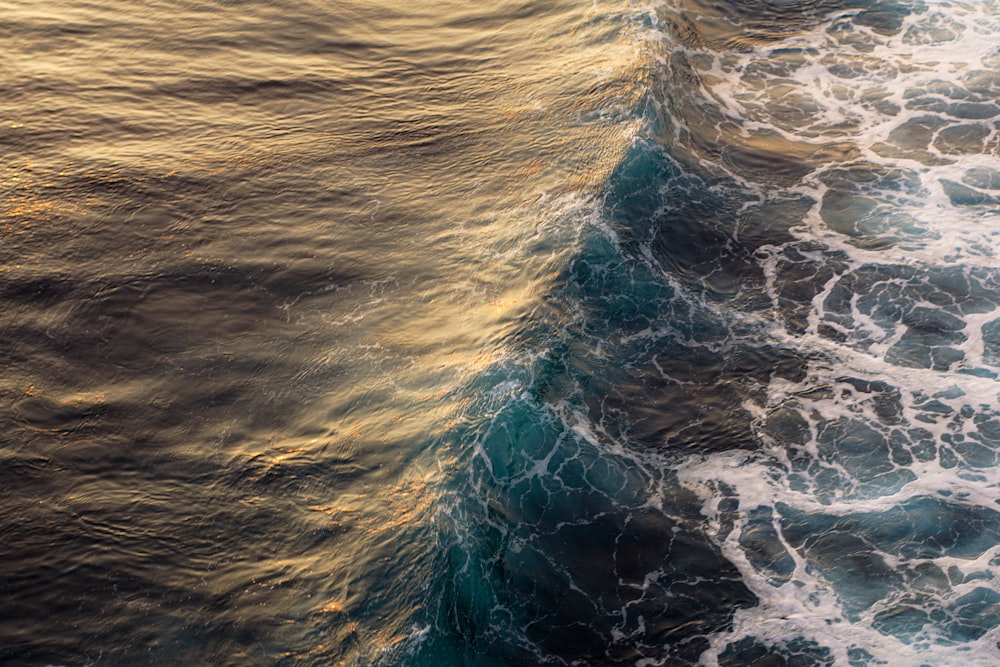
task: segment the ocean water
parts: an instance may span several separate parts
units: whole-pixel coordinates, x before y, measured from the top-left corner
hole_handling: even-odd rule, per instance
[[[1000,4],[995,0],[588,0],[398,3],[381,0],[201,0],[110,2],[0,0],[3,45],[0,283],[0,663],[7,665],[533,665],[946,667],[1000,664]]]

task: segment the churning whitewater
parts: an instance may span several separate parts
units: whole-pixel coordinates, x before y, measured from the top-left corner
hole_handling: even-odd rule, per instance
[[[469,474],[440,518],[447,551],[447,591],[432,632],[451,636],[469,664],[804,665],[994,665],[1000,658],[1000,375],[1000,3],[985,2],[709,2],[674,0],[649,11],[647,45],[653,50],[647,102],[634,108],[644,123],[596,205],[572,214],[584,224],[558,284],[515,343],[523,356],[484,378],[470,421],[453,435],[467,450]],[[432,655],[439,642],[430,637],[416,654]]]

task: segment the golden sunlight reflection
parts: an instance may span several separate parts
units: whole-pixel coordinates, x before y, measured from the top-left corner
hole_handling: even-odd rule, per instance
[[[48,169],[34,167],[29,161],[19,166],[5,166],[0,169],[0,187],[4,193],[2,215],[4,222],[4,229],[9,234],[24,234],[34,225],[51,222],[60,219],[77,210],[76,206],[60,201],[53,196],[57,184],[52,179],[55,175]],[[88,199],[84,205],[94,206],[101,205],[97,200]],[[64,175],[59,171],[58,176]]]
[[[312,505],[307,509],[322,518],[321,524],[354,535],[355,548],[365,552],[378,550],[380,545],[405,543],[414,537],[406,538],[405,534],[415,535],[432,520],[440,499],[442,475],[450,474],[448,469],[455,461],[440,461],[440,469],[413,475],[387,488],[370,493],[344,494],[334,503],[323,503]],[[324,623],[334,623],[340,634],[357,632],[358,628],[353,618],[358,595],[357,590],[359,573],[348,570],[330,571],[331,578],[342,583],[333,585],[330,594],[316,604],[311,613],[325,619]],[[408,634],[392,623],[368,628],[365,640],[371,647],[383,652],[407,638]],[[325,644],[319,644],[312,649],[315,654],[324,654]]]
[[[308,510],[326,515],[326,521],[337,526],[348,527],[370,535],[377,535],[427,522],[432,516],[441,491],[440,484],[442,477],[455,462],[454,458],[437,462],[440,468],[411,475],[406,479],[374,493],[363,492],[338,498],[337,502],[312,505]]]
[[[51,606],[64,605],[68,641],[111,662],[196,662],[211,650],[235,664],[357,664],[391,650],[410,635],[421,601],[397,580],[406,569],[426,577],[438,513],[467,462],[463,441],[486,385],[521,354],[522,334],[544,318],[610,177],[636,134],[648,86],[645,50],[621,32],[648,29],[631,18],[634,8],[570,2],[552,4],[440,2],[181,3],[153,0],[138,7],[16,0],[9,7],[7,118],[0,131],[10,155],[0,168],[0,235],[8,256],[0,268],[4,312],[11,479],[26,490],[9,494],[12,535],[24,526],[39,528],[37,562],[31,530],[25,531],[21,574],[38,572],[42,598],[27,594],[44,624]],[[69,664],[83,653],[38,660]],[[383,614],[381,599],[399,605]]]

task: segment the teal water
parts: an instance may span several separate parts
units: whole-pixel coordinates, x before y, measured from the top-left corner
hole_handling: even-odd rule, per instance
[[[1000,659],[999,288],[996,239],[1000,229],[1000,4],[941,1],[708,2],[364,3],[286,2],[2,3],[6,69],[3,100],[2,393],[0,452],[0,663],[22,665],[992,665]]]

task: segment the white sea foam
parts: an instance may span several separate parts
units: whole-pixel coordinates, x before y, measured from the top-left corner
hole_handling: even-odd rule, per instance
[[[716,666],[728,647],[745,638],[789,656],[811,641],[826,650],[836,665],[995,665],[1000,658],[1000,598],[993,593],[1000,573],[1000,456],[1000,358],[994,357],[992,325],[1000,321],[1000,105],[1000,3],[992,1],[913,3],[885,26],[856,9],[804,20],[780,39],[761,39],[749,29],[690,37],[675,49],[674,59],[691,74],[674,93],[688,97],[665,110],[673,122],[678,155],[690,150],[704,170],[727,177],[760,202],[803,195],[815,203],[792,230],[795,240],[757,250],[772,311],[742,316],[758,323],[766,339],[811,359],[802,378],[773,377],[763,398],[747,402],[761,450],[708,454],[687,459],[676,468],[681,484],[700,496],[709,531],[761,604],[737,612],[732,630],[716,635],[702,663]],[[739,159],[739,152],[770,151],[778,161],[775,174]],[[781,292],[792,274],[812,288],[808,302],[796,302]],[[890,532],[882,522],[912,522]],[[973,526],[934,524],[948,518]],[[789,313],[801,313],[804,324],[793,324]],[[962,535],[980,530],[984,541]]]

